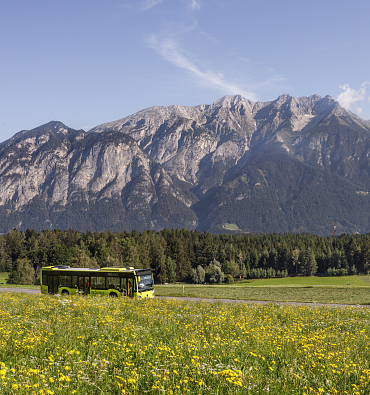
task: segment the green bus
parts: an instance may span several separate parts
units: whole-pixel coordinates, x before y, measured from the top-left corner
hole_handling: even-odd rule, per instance
[[[88,268],[72,268],[68,266],[49,266],[41,268],[41,273],[40,278],[42,294],[52,294],[73,295],[78,294],[89,295],[108,295],[112,297],[126,296],[130,297],[147,298],[154,298],[153,278],[151,269],[135,269],[131,267],[124,268],[120,267]]]

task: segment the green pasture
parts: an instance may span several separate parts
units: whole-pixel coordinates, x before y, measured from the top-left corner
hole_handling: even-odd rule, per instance
[[[239,229],[238,225],[233,223],[234,224],[225,223],[224,226],[225,229],[233,231],[238,231]]]
[[[181,286],[171,285],[160,286],[156,286],[155,290],[156,296],[166,296],[204,298],[244,300],[294,302],[309,303],[326,303],[360,305],[366,305],[370,304],[370,287],[360,287],[356,286],[340,287],[317,287],[313,286],[299,287],[295,286],[287,287],[254,287],[212,286],[202,285],[204,286],[190,285]]]
[[[249,280],[246,282],[242,282],[233,284],[233,285],[248,286],[293,286],[291,285],[300,286],[347,286],[347,284],[359,286],[370,286],[370,276],[354,276],[332,277],[304,277],[296,276],[298,277],[275,278],[265,279]]]
[[[313,303],[358,304],[366,305],[370,303],[370,276],[348,276],[344,277],[296,277],[253,280],[244,280],[231,285],[175,285],[171,284],[167,285],[157,285],[155,292],[157,296],[179,296],[203,298],[214,298],[248,300],[275,301],[292,302]]]
[[[6,284],[6,283],[9,273],[5,272],[0,272],[0,288],[17,288],[36,289],[40,289],[40,286],[38,285],[22,285]]]

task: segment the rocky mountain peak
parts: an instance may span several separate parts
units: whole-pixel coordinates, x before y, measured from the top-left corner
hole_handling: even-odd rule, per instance
[[[297,98],[284,93],[275,100],[267,102],[253,102],[239,95],[226,96],[212,103],[191,107],[176,105],[151,107],[118,120],[97,126],[88,132],[71,129],[61,122],[53,121],[34,129],[20,132],[0,146],[0,232],[16,227],[47,227],[124,230],[169,227],[197,227],[203,230],[222,231],[222,222],[240,223],[245,231],[314,231],[306,224],[297,226],[298,218],[310,223],[313,217],[320,224],[325,214],[302,210],[307,204],[306,194],[316,201],[316,191],[329,204],[339,196],[348,208],[352,201],[360,202],[356,210],[366,210],[359,220],[364,228],[370,205],[364,201],[370,190],[370,121],[365,121],[340,106],[332,97],[315,95]],[[275,228],[271,228],[265,213],[278,219]],[[352,212],[344,217],[352,230],[350,217],[358,214]]]

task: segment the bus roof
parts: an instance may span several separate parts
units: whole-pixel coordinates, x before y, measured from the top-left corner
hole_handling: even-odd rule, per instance
[[[44,270],[63,271],[70,271],[101,272],[136,272],[152,270],[150,268],[146,269],[136,269],[136,271],[134,267],[114,267],[92,268],[72,268],[68,266],[61,265],[57,266],[49,266],[41,268]]]

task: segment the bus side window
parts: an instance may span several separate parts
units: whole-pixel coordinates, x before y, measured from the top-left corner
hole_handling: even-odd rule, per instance
[[[78,287],[77,276],[72,276],[72,288],[76,288]]]
[[[48,286],[48,276],[44,274],[42,276],[42,283],[44,286]]]
[[[94,289],[105,289],[105,277],[97,276],[92,276],[91,279],[91,288]]]
[[[79,289],[80,291],[84,291],[84,277],[80,276],[79,279]]]
[[[107,277],[107,288],[110,289],[119,289],[120,287],[120,278],[118,277]]]
[[[65,276],[60,276],[60,281],[59,286],[62,287],[71,287],[71,277],[68,275],[63,275]]]
[[[95,276],[91,276],[91,289],[96,289],[97,277]]]

